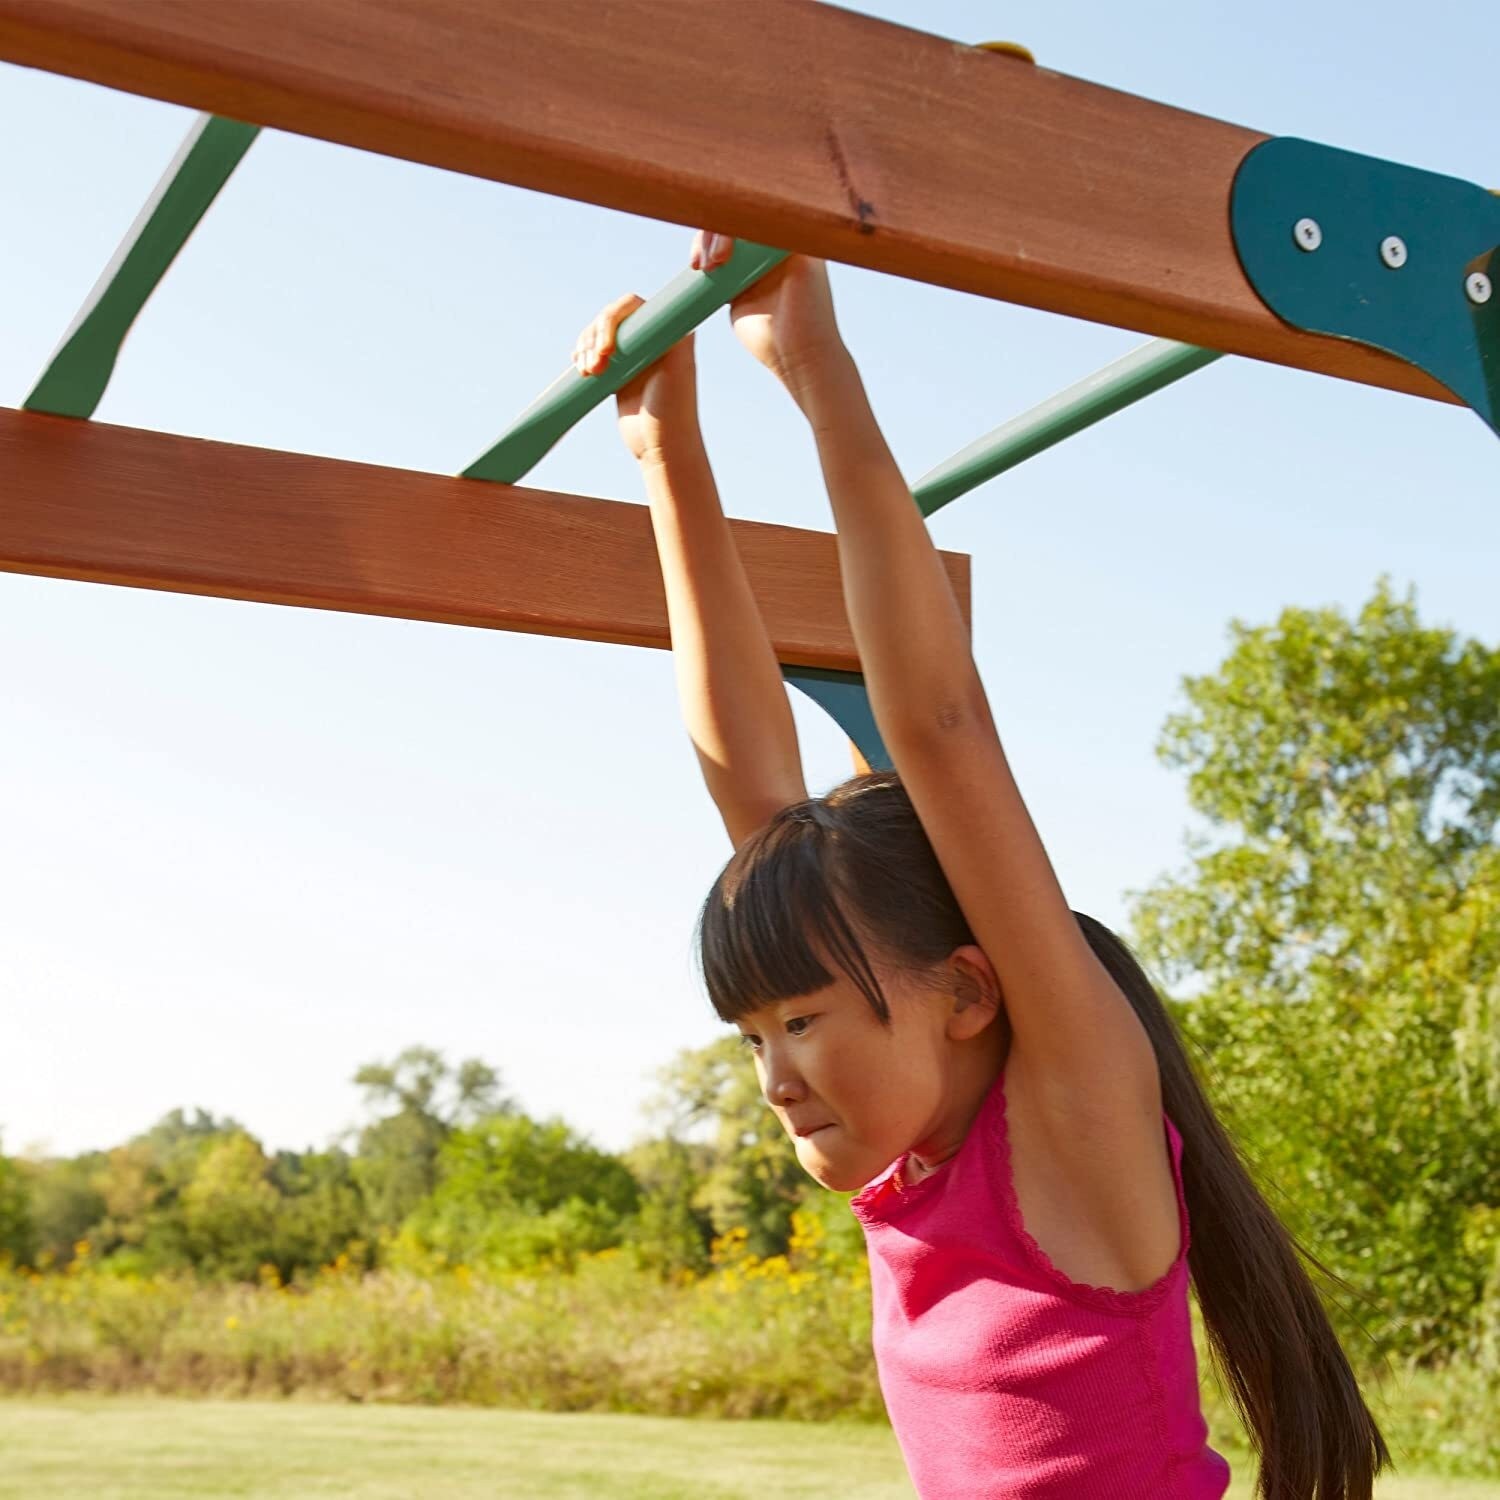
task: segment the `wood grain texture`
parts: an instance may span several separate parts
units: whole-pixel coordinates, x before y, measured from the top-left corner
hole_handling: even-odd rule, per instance
[[[666,605],[646,506],[244,447],[0,407],[0,570],[662,648],[669,647]],[[756,522],[732,521],[733,531],[778,656],[786,664],[858,670],[858,659],[844,610],[834,535]],[[964,554],[942,554],[966,619],[969,612],[969,560]]]
[[[1243,277],[1231,243],[1228,202],[1235,167],[1262,135],[971,47],[804,0],[757,0],[753,6],[676,0],[67,0],[0,0],[0,57],[237,118],[688,225],[706,224],[741,237],[993,297],[1442,400],[1456,399],[1427,375],[1389,356],[1340,339],[1297,333],[1266,310]]]

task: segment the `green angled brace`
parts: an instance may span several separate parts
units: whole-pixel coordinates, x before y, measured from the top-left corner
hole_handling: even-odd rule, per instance
[[[1219,352],[1159,339],[1138,349],[991,432],[931,471],[914,488],[913,495],[924,517],[990,479],[1220,358]],[[872,769],[889,769],[894,765],[877,727],[862,676],[856,673],[783,667],[783,677],[820,704],[849,736]]]
[[[1219,352],[1159,339],[1141,347],[991,432],[931,471],[914,487],[913,494],[924,518],[978,486],[1094,424],[1219,359]],[[893,764],[876,724],[861,674],[783,666],[783,677],[821,705],[848,735],[872,768],[890,768]]]
[[[196,119],[171,163],[84,304],[54,356],[24,404],[25,409],[83,418],[91,417],[108,386],[121,345],[141,309],[257,135],[260,127],[203,113]]]
[[[1239,260],[1252,287],[1271,311],[1294,327],[1364,343],[1398,356],[1442,382],[1500,436],[1500,198],[1469,182],[1293,138],[1264,140],[1245,155],[1235,176],[1231,198],[1231,228]]]
[[[798,688],[827,712],[854,744],[872,769],[891,769],[893,763],[877,727],[861,674],[825,669],[782,666],[783,678]]]
[[[576,423],[662,356],[683,337],[786,258],[787,252],[737,239],[731,259],[710,272],[684,271],[646,302],[620,326],[616,351],[602,375],[584,377],[571,368],[552,383],[515,421],[496,444],[462,472],[462,477],[512,484],[518,483]]]
[[[1083,430],[1219,359],[1220,352],[1158,339],[1144,345],[997,428],[930,471],[915,486],[912,493],[924,517],[928,517],[953,500]]]

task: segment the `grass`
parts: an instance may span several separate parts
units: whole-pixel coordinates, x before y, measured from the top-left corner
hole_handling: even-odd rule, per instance
[[[840,1500],[913,1500],[894,1436],[885,1426],[695,1419],[416,1407],[79,1396],[0,1400],[0,1500],[209,1500],[461,1500],[736,1500],[774,1493],[782,1500],[839,1495]],[[1415,1477],[1394,1477],[1376,1486],[1378,1500],[1500,1500],[1500,1483]],[[1236,1472],[1230,1500],[1250,1500],[1253,1467],[1231,1454]]]

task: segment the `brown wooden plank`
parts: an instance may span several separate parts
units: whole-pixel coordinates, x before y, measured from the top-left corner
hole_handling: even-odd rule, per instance
[[[0,407],[0,570],[655,647],[669,647],[666,607],[647,507],[207,441]],[[788,664],[859,670],[843,604],[834,535],[764,523],[732,521],[734,533],[778,656]],[[969,607],[968,556],[942,554],[967,619]]]
[[[685,224],[707,223],[723,231],[912,278],[1429,397],[1456,399],[1429,377],[1396,359],[1345,341],[1295,332],[1264,308],[1241,274],[1229,234],[1228,197],[1233,171],[1260,134],[929,35],[803,0],[757,0],[752,6],[648,0],[361,0],[0,0],[0,57],[233,117]]]

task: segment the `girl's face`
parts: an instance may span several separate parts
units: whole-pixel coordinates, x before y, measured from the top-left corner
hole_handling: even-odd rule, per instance
[[[985,1026],[972,1009],[961,1023],[954,1020],[965,1008],[956,998],[956,989],[939,978],[921,984],[908,976],[877,971],[892,1014],[890,1027],[883,1026],[860,989],[842,971],[831,985],[809,996],[769,1004],[741,1018],[737,1024],[753,1054],[761,1091],[794,1142],[798,1159],[810,1176],[832,1191],[851,1192],[867,1184],[906,1150],[935,1151],[947,1126],[957,1045]]]

